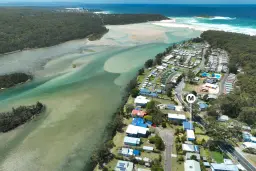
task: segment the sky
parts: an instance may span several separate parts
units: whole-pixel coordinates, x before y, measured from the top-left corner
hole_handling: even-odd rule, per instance
[[[127,3],[152,4],[160,3],[169,4],[256,4],[256,0],[0,0],[0,2],[5,3],[12,2],[10,3],[17,2],[34,2],[32,3],[39,2],[74,2],[93,3]]]

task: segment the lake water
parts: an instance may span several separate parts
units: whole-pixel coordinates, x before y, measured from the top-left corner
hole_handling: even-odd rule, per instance
[[[4,91],[0,93],[0,111],[10,110],[14,106],[33,104],[37,101],[44,103],[47,107],[47,111],[43,115],[12,131],[0,135],[0,171],[52,171],[65,170],[70,171],[89,170],[86,169],[91,153],[99,143],[103,141],[103,132],[108,123],[111,122],[111,116],[120,103],[123,88],[142,66],[147,59],[152,58],[158,53],[163,51],[170,43],[179,42],[194,37],[198,36],[200,32],[187,29],[169,28],[165,28],[148,23],[125,26],[109,26],[110,32],[104,36],[100,41],[90,42],[86,40],[78,40],[65,43],[53,47],[30,50],[25,51],[3,56],[0,59],[1,74],[10,72],[21,71],[29,71],[35,75],[35,79],[28,83]],[[72,68],[75,64],[76,68]]]

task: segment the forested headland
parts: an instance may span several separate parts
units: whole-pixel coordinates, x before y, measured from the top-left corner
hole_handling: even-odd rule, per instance
[[[21,106],[17,108],[13,108],[12,111],[8,112],[0,113],[0,132],[7,132],[25,123],[29,120],[34,116],[39,114],[43,112],[44,108],[45,108],[43,104],[39,102],[37,102],[36,105],[28,106]]]
[[[34,8],[36,9],[14,8],[0,8],[0,54],[30,48],[35,48],[51,46],[71,40],[89,37],[90,40],[98,39],[108,31],[105,25],[112,24],[116,25],[119,24],[127,24],[161,20],[168,18],[161,15],[153,14],[97,14],[89,12],[87,13],[74,13],[62,12],[51,9],[42,9]]]
[[[237,68],[241,67],[243,72],[238,74],[238,79],[235,90],[230,94],[221,97],[216,101],[212,107],[210,107],[208,113],[213,116],[216,116],[220,113],[227,115],[232,118],[236,118],[250,125],[256,125],[256,62],[256,36],[252,36],[241,34],[235,33],[231,33],[220,31],[207,31],[202,33],[201,37],[205,40],[214,48],[221,48],[227,51],[230,57],[230,61],[229,68],[236,72]]]
[[[0,88],[9,88],[21,83],[23,83],[27,81],[32,79],[33,77],[31,75],[24,73],[11,73],[13,74],[8,74],[0,76]]]

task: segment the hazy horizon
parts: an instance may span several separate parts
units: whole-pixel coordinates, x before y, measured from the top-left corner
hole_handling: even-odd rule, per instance
[[[0,3],[20,3],[34,3],[32,4],[41,3],[76,3],[93,4],[97,4],[101,3],[102,4],[179,4],[183,5],[186,4],[191,5],[196,4],[194,5],[205,4],[209,4],[209,5],[213,4],[235,5],[239,5],[256,4],[255,0],[230,0],[211,0],[207,1],[203,0],[192,0],[194,1],[188,0],[181,0],[177,2],[178,1],[172,0],[131,0],[127,2],[127,0],[2,0]]]

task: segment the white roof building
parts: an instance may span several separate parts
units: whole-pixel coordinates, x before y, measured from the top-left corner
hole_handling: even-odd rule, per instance
[[[245,142],[241,145],[245,148],[252,148],[256,149],[256,143],[249,142]]]
[[[221,115],[218,119],[218,121],[224,122],[229,120],[229,117],[226,115]]]
[[[211,167],[212,171],[239,171],[238,167],[235,165],[227,165],[223,163],[219,164],[215,163],[211,163]]]
[[[186,160],[184,163],[184,170],[187,171],[201,171],[200,165],[199,162],[198,162],[194,160]]]
[[[199,152],[199,150],[198,146],[190,144],[182,144],[182,149],[183,151],[192,152]]]
[[[129,124],[131,125],[128,125],[126,132],[127,134],[131,134],[135,135],[140,134],[146,135],[147,133],[148,130],[149,132],[149,128],[147,128],[136,126]]]
[[[140,138],[135,138],[126,136],[124,139],[124,144],[135,145],[139,145],[140,143]]]
[[[182,114],[174,114],[168,113],[168,118],[171,119],[182,120],[186,120],[186,116]]]
[[[133,149],[126,148],[122,148],[121,151],[122,154],[126,156],[132,156],[133,154]]]
[[[193,140],[191,141],[195,140],[195,135],[193,130],[188,130],[187,128],[186,132],[187,136],[187,140]]]
[[[137,96],[134,101],[135,104],[141,104],[146,105],[150,100],[143,96]]]
[[[153,151],[155,149],[153,147],[147,146],[143,146],[143,150],[148,151]]]
[[[157,66],[157,68],[156,66],[157,70],[164,70],[166,68],[163,66]]]

